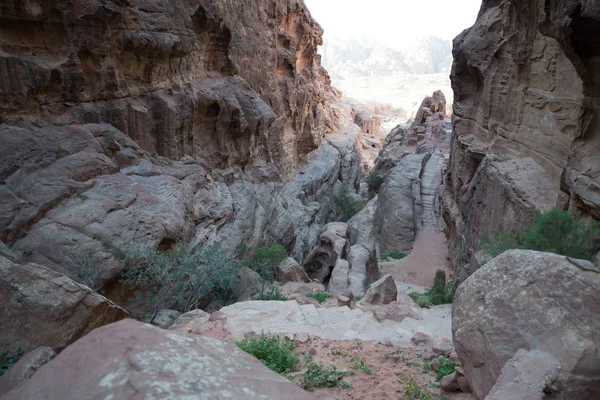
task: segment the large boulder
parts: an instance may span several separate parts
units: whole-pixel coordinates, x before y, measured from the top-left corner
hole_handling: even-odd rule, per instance
[[[349,245],[348,238],[348,227],[346,223],[338,222],[333,222],[324,226],[320,235],[317,243],[307,257],[304,264],[304,268],[310,278],[323,282],[329,277],[338,260],[346,257]]]
[[[215,339],[164,330],[132,320],[125,320],[95,330],[66,349],[55,359],[38,370],[28,382],[8,393],[4,399],[8,400],[17,399],[77,400],[81,399],[108,398],[118,399],[143,398],[179,399],[183,398],[212,399],[276,399],[315,400],[313,396],[266,367],[262,363],[233,345]]]
[[[370,288],[367,291],[364,297],[360,300],[359,304],[364,305],[384,305],[396,301],[398,297],[397,288],[394,280],[391,275],[386,275],[372,284]]]
[[[290,257],[286,257],[277,267],[276,274],[277,272],[277,279],[281,282],[309,282],[310,280],[308,276],[296,260]]]
[[[501,374],[503,366],[521,349],[536,350],[550,353],[562,367],[557,382],[550,391],[555,390],[557,398],[600,398],[600,339],[597,334],[600,330],[600,274],[592,263],[553,254],[522,250],[510,250],[493,259],[459,286],[454,300],[452,314],[452,327],[455,347],[472,390],[479,399],[485,397],[494,385]]]
[[[42,346],[31,351],[26,354],[22,355],[19,359],[10,369],[0,376],[0,397],[4,394],[32,376],[40,367],[56,357],[56,352],[51,348],[47,346]]]
[[[68,345],[96,328],[129,317],[127,312],[99,294],[59,273],[36,264],[18,265],[0,256],[0,298],[2,302],[0,309],[0,349],[13,349],[20,346],[26,353],[40,346],[49,346],[59,352]]]

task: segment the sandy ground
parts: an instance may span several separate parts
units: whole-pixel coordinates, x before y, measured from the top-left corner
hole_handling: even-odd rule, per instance
[[[393,399],[415,399],[404,394],[404,386],[400,381],[410,380],[425,393],[431,395],[430,399],[473,399],[469,396],[442,392],[435,378],[435,372],[427,370],[426,366],[435,355],[429,351],[420,351],[358,341],[330,341],[319,339],[312,339],[306,343],[297,345],[296,351],[302,354],[301,359],[304,367],[310,361],[320,363],[326,366],[334,365],[339,370],[346,371],[352,374],[341,379],[353,386],[347,390],[340,387],[310,389],[317,398],[325,400],[362,400],[370,399],[374,400]],[[353,370],[353,360],[358,357],[371,367],[371,375],[359,369]],[[291,379],[299,382],[302,378],[302,370],[296,374],[292,374]]]
[[[379,262],[379,267],[382,274],[391,274],[394,280],[424,286],[431,287],[437,270],[445,268],[448,277],[451,272],[449,257],[446,242],[446,238],[443,232],[422,232],[418,236],[414,244],[413,249],[409,255],[403,259],[386,262]]]

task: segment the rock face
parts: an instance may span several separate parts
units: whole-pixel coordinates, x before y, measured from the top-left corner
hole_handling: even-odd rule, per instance
[[[305,155],[319,145],[327,128],[327,100],[330,95],[329,80],[317,54],[323,31],[313,19],[302,1],[280,2],[270,0],[242,5],[230,0],[215,2],[201,0],[172,4],[156,1],[135,0],[130,2],[108,1],[101,4],[87,0],[78,0],[71,2],[50,3],[32,2],[26,7],[7,5],[2,8],[1,65],[4,73],[0,82],[0,111],[8,124],[17,123],[23,114],[35,114],[39,120],[50,118],[57,123],[109,123],[135,140],[144,150],[173,159],[196,155],[213,167],[243,166],[259,162],[274,162],[284,175],[292,173],[299,156]]]
[[[86,287],[75,282],[63,275],[36,264],[18,265],[0,256],[0,296],[3,305],[0,309],[0,319],[3,327],[0,331],[0,349],[13,349],[19,346],[26,352],[41,346],[48,346],[59,352],[68,345],[96,328],[128,317],[128,313],[110,301]]]
[[[126,320],[97,329],[67,348],[55,359],[41,368],[28,382],[7,394],[5,399],[36,399],[63,400],[90,398],[209,398],[270,399],[281,398],[303,400],[316,399],[310,393],[268,369],[262,363],[233,345],[215,339],[167,331],[131,320]]]
[[[454,112],[452,154],[447,181],[447,197],[445,201],[445,219],[448,224],[453,263],[457,267],[466,264],[477,240],[482,233],[516,232],[532,218],[535,209],[545,210],[555,206],[600,219],[600,117],[598,96],[600,84],[600,67],[596,60],[600,53],[600,42],[596,33],[600,27],[600,7],[597,3],[583,0],[555,1],[500,0],[483,2],[476,24],[454,40],[454,62],[451,76],[454,93]]]
[[[597,333],[600,329],[600,273],[589,261],[573,260],[555,254],[518,250],[510,250],[493,259],[459,286],[453,305],[452,318],[454,344],[473,393],[479,398],[484,398],[499,378],[506,363],[521,349],[546,352],[556,359],[561,368],[557,381],[546,390],[561,398],[598,398],[600,394],[600,357]]]
[[[51,347],[43,346],[33,350],[22,356],[19,359],[13,366],[0,377],[0,396],[4,395],[5,393],[14,388],[22,382],[30,378],[40,367],[56,357],[56,353]]]
[[[310,280],[302,267],[298,263],[297,261],[290,257],[288,257],[281,262],[277,267],[276,274],[277,272],[277,279],[281,282],[309,282]]]
[[[338,95],[332,90],[316,49],[323,33],[300,0],[284,3],[271,0],[243,5],[230,1],[195,0],[171,5],[158,1],[102,2],[78,0],[61,4],[33,2],[24,8],[13,4],[0,8],[0,115],[0,239],[28,261],[39,263],[81,281],[92,275],[84,284],[112,293],[122,265],[111,254],[114,247],[129,243],[166,251],[178,243],[219,244],[226,252],[234,252],[245,242],[250,249],[281,243],[296,260],[303,261],[314,245],[330,207],[329,197],[335,186],[357,187],[361,151],[356,139],[360,129],[333,104]]]

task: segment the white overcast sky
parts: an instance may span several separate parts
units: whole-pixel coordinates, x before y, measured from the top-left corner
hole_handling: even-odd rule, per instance
[[[345,38],[357,36],[368,36],[389,47],[400,49],[409,46],[423,37],[432,36],[437,36],[450,41],[463,30],[473,25],[481,4],[481,0],[328,0],[305,0],[306,4],[314,17],[325,30],[325,35]]]

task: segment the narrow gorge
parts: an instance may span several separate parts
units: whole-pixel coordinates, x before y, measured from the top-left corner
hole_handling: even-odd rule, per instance
[[[483,0],[475,24],[455,37],[451,56],[440,38],[419,42],[423,48],[400,53],[369,42],[325,43],[310,1],[156,0],[0,0],[0,347],[0,397],[4,399],[454,399],[600,399],[600,189],[600,37],[600,3],[593,0]],[[360,101],[337,89],[322,64],[335,65],[334,78],[361,79],[411,79],[436,82],[452,58],[451,91],[421,89],[411,109],[385,103]]]

